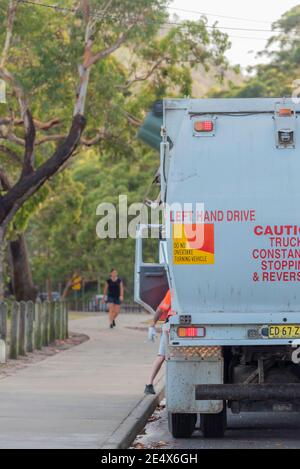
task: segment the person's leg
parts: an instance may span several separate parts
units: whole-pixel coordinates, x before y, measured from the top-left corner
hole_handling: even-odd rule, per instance
[[[109,324],[112,325],[114,318],[114,304],[110,303],[108,304],[109,310],[108,316],[109,318]]]
[[[120,312],[120,305],[116,304],[114,306],[114,314],[113,321],[114,319],[115,321],[118,316]]]
[[[165,356],[158,355],[153,365],[148,384],[153,385],[154,383],[154,381],[158,374],[165,360]]]
[[[154,381],[160,370],[165,360],[166,354],[166,339],[164,331],[161,335],[158,355],[154,363],[153,364],[151,372],[149,379],[149,383],[147,384],[146,385],[144,393],[147,394],[155,394],[155,390],[153,386]]]

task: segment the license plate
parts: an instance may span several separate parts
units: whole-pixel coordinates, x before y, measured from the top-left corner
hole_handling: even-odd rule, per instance
[[[273,326],[269,326],[268,335],[270,339],[295,339],[300,338],[300,325],[271,325]]]

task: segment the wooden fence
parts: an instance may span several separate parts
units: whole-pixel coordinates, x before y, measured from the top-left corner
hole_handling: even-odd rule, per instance
[[[35,303],[31,302],[14,302],[12,303],[0,302],[0,334],[1,350],[5,349],[5,358],[0,354],[0,361],[4,362],[6,357],[12,359],[16,359],[29,353],[55,342],[55,340],[63,340],[68,338],[68,308],[67,303],[61,302],[39,302]]]

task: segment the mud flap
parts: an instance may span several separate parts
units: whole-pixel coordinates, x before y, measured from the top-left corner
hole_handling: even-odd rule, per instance
[[[168,360],[166,366],[167,370],[166,389],[166,402],[168,412],[175,413],[202,413],[217,414],[223,411],[223,400],[215,401],[210,400],[204,401],[197,401],[195,398],[195,389],[198,384],[223,384],[224,367],[223,358],[216,361],[190,360]]]

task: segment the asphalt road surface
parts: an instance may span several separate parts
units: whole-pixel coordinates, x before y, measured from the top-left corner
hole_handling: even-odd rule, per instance
[[[229,411],[228,418],[228,429],[224,438],[220,440],[211,440],[203,438],[200,430],[196,430],[191,439],[174,440],[168,431],[167,414],[164,408],[157,410],[145,428],[144,433],[138,436],[133,446],[137,448],[156,449],[154,448],[169,449],[295,449],[300,448],[300,413],[245,413],[238,415],[232,415]],[[199,421],[196,426],[199,427]]]

